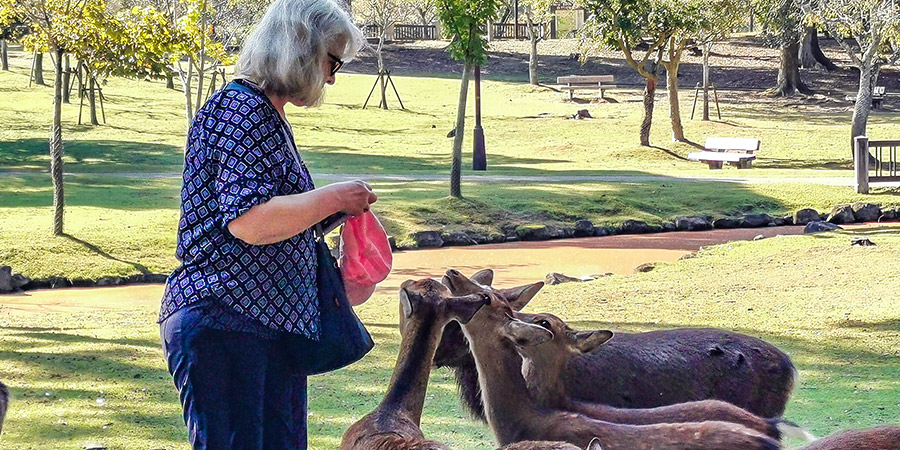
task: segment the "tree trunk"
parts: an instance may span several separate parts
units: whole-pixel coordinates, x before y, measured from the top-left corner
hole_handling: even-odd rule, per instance
[[[382,28],[382,32],[379,39],[378,45],[376,49],[377,63],[380,84],[379,88],[381,97],[381,102],[379,106],[384,109],[388,109],[388,106],[386,96],[386,87],[387,87],[385,70],[383,58],[383,47],[387,28],[386,26]]]
[[[54,212],[53,227],[52,231],[55,236],[63,233],[64,200],[64,185],[63,174],[64,170],[63,155],[64,151],[61,133],[61,109],[63,85],[62,80],[62,64],[57,63],[55,67],[56,75],[54,85],[53,116],[49,144],[52,183],[54,187],[53,202]],[[56,50],[57,61],[61,61],[63,52],[61,50]]]
[[[186,110],[187,126],[190,128],[194,115],[192,100],[192,89],[193,65],[193,57],[189,55],[188,60],[187,74],[181,73],[180,76],[184,90],[184,94],[186,101]]]
[[[866,135],[868,117],[871,110],[872,104],[873,89],[880,68],[875,65],[873,61],[864,61],[860,68],[860,74],[859,85],[852,118],[851,133],[851,159],[852,157],[853,145],[856,137]]]
[[[466,62],[464,65],[458,103],[456,128],[453,143],[451,168],[450,195],[457,198],[462,198],[461,189],[461,171],[462,147],[464,134],[467,94],[470,74],[472,70],[472,63]]]
[[[710,43],[703,44],[703,73],[702,77],[703,97],[702,120],[705,121],[710,121],[709,112],[709,73],[710,69],[709,64],[709,54],[712,44]]]
[[[776,96],[791,96],[798,92],[804,94],[811,94],[811,90],[808,87],[801,79],[799,67],[799,51],[800,43],[797,42],[785,45],[781,49],[781,61],[776,86],[769,91],[770,94]]]
[[[527,31],[530,44],[529,67],[529,83],[533,85],[539,85],[538,67],[538,62],[537,45],[539,38],[537,30],[530,13],[526,14]]]
[[[175,89],[174,84],[174,78],[173,74],[170,72],[166,74],[166,88],[174,90]]]
[[[89,73],[88,76],[89,80],[89,84],[88,95],[89,105],[90,123],[93,125],[99,125],[96,109],[96,94],[95,90],[98,86],[93,74]]]
[[[9,70],[8,57],[8,45],[6,39],[0,39],[0,70],[7,71]]]
[[[799,56],[801,67],[809,69],[823,69],[829,71],[835,71],[837,67],[832,61],[825,56],[820,47],[818,39],[817,27],[807,27],[805,31]]]
[[[683,127],[680,115],[680,105],[678,91],[678,72],[680,65],[680,60],[683,49],[683,45],[679,44],[677,48],[674,45],[670,46],[669,55],[669,61],[664,63],[667,73],[667,88],[670,106],[669,111],[673,135],[673,141],[678,142],[685,142]]]
[[[205,11],[206,1],[204,0],[201,5],[201,35],[199,57],[199,61],[197,66],[198,82],[198,87],[196,93],[196,101],[194,111],[199,111],[202,105],[202,100],[204,91],[205,71],[206,67],[205,62],[206,57],[205,50],[206,43],[207,15]]]
[[[70,103],[70,92],[69,87],[71,80],[71,70],[70,55],[66,53],[64,60],[63,84],[62,101],[67,104]]]
[[[34,67],[33,76],[36,84],[41,85],[45,85],[43,77],[43,53],[37,52],[34,57]]]
[[[642,121],[640,133],[640,142],[642,146],[650,146],[650,133],[655,102],[655,96],[657,79],[651,78],[647,78],[643,96],[644,116]]]

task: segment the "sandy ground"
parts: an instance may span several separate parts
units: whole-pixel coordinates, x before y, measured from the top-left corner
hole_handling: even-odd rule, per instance
[[[438,278],[450,267],[468,274],[487,267],[495,271],[495,284],[499,287],[510,287],[542,280],[551,271],[577,277],[604,273],[631,274],[637,266],[650,262],[672,262],[704,246],[738,240],[748,240],[760,235],[766,236],[802,234],[803,226],[751,229],[719,230],[699,232],[678,232],[642,235],[627,235],[534,242],[524,242],[397,252],[394,256],[394,268],[389,278],[379,285],[376,294],[389,294],[397,292],[401,283],[407,279]],[[5,315],[24,315],[60,312],[146,309],[151,310],[158,308],[163,289],[162,284],[100,288],[41,290],[0,296],[0,318]]]

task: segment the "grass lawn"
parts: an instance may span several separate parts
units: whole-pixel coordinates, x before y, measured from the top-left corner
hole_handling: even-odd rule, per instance
[[[666,181],[640,182],[469,182],[462,186],[466,201],[449,200],[447,181],[374,182],[381,199],[376,209],[399,243],[409,242],[407,233],[424,229],[465,230],[497,233],[503,225],[556,221],[571,225],[575,219],[587,218],[599,225],[616,225],[629,218],[658,223],[686,214],[723,215],[750,212],[785,214],[803,206],[825,210],[838,203],[867,199],[884,205],[898,203],[893,190],[876,190],[874,196],[857,196],[850,188],[807,184],[802,179],[816,177],[852,177],[846,145],[850,112],[807,113],[790,106],[774,108],[762,97],[724,93],[726,122],[688,121],[689,95],[682,93],[686,134],[698,142],[710,135],[761,137],[764,147],[753,170],[708,171],[705,165],[679,159],[695,148],[687,144],[669,144],[666,96],[660,96],[652,140],[662,147],[647,148],[636,145],[637,127],[642,111],[637,91],[615,91],[610,102],[578,104],[563,100],[564,94],[519,83],[485,81],[484,118],[489,156],[489,176],[593,175],[662,176]],[[18,173],[0,177],[0,262],[30,277],[63,276],[74,279],[172,270],[176,263],[173,257],[185,126],[181,92],[164,89],[163,83],[111,78],[105,86],[107,125],[77,125],[77,103],[63,107],[67,179],[66,237],[50,235],[52,189],[48,178],[47,131],[51,109],[51,88],[27,85],[30,60],[14,48],[9,72],[0,72],[0,140],[0,171]],[[454,125],[458,82],[450,78],[396,77],[407,110],[360,109],[373,80],[369,75],[343,74],[320,109],[289,111],[304,157],[314,174],[447,175],[451,142],[445,135]],[[712,175],[796,179],[796,183],[738,184],[687,182],[682,178]],[[896,136],[896,112],[879,112],[870,119],[870,137]],[[588,108],[596,120],[579,121],[566,118],[577,109]],[[465,152],[464,175],[475,175],[468,168],[470,153]],[[172,175],[167,178],[140,176],[144,173]],[[137,175],[123,178],[109,173]]]
[[[900,313],[896,305],[900,228],[887,228],[813,236],[782,237],[708,247],[692,258],[665,265],[649,273],[604,278],[594,282],[547,287],[528,307],[529,311],[554,312],[581,329],[607,328],[636,331],[682,326],[714,326],[760,336],[790,353],[801,375],[785,416],[821,435],[844,429],[900,422]],[[74,313],[23,314],[0,306],[0,378],[11,386],[13,399],[3,436],[4,449],[77,449],[88,443],[101,442],[111,449],[188,449],[178,399],[161,358],[154,302],[137,302],[110,310],[97,309]],[[357,365],[310,380],[310,441],[312,449],[334,449],[348,426],[377,405],[388,382],[399,346],[396,297],[384,295],[374,298],[358,309],[377,341],[376,349]],[[422,424],[426,435],[460,450],[493,449],[492,436],[486,426],[468,419],[459,405],[451,373],[440,369],[432,373]],[[851,236],[865,235],[877,243],[877,247],[850,247]]]

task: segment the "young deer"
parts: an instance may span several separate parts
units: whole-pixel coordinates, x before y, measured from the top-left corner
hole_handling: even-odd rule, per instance
[[[399,295],[401,311],[400,318],[401,348],[388,390],[381,404],[373,411],[351,426],[343,436],[340,450],[451,450],[445,444],[426,439],[420,428],[420,423],[432,359],[444,326],[451,321],[467,322],[489,299],[485,294],[477,294],[461,297],[452,297],[448,289],[435,280],[426,279],[414,282],[410,280],[403,283]],[[582,450],[560,442],[523,442],[503,450]],[[603,450],[597,445],[588,450]]]
[[[386,395],[377,408],[354,424],[345,432],[339,450],[451,450],[444,444],[426,439],[420,428],[420,423],[432,359],[444,326],[451,321],[467,322],[487,301],[486,295],[478,294],[461,297],[452,297],[448,289],[435,280],[426,279],[418,281],[409,280],[403,283],[399,295],[401,313],[400,314],[401,348]]]
[[[583,450],[569,443],[561,442],[534,441],[525,441],[511,444],[504,446],[497,450]],[[598,439],[594,438],[584,450],[603,450],[603,449]]]
[[[551,339],[553,334],[544,328],[515,319],[510,304],[516,304],[518,298],[500,298],[497,293],[490,292],[491,303],[481,309],[462,327],[475,358],[487,421],[501,445],[526,440],[560,440],[584,447],[596,436],[605,450],[773,450],[780,448],[778,442],[760,433],[737,424],[715,421],[672,424],[625,425],[596,420],[581,414],[539,407],[530,397],[521,370],[521,359],[503,357],[515,351],[514,345],[538,345]]]
[[[561,381],[566,368],[572,357],[592,351],[613,338],[613,333],[607,330],[587,331],[575,331],[559,318],[551,314],[535,314],[515,313],[514,317],[525,322],[540,326],[550,331],[553,337],[545,343],[532,346],[515,346],[523,361],[522,372],[531,395],[539,406],[580,413],[596,419],[614,423],[639,425],[661,423],[700,422],[713,420],[736,423],[776,439],[781,439],[780,426],[796,431],[778,419],[763,419],[729,403],[717,400],[694,401],[653,408],[635,409],[619,408],[569,398]]]
[[[836,433],[825,437],[801,449],[802,450],[900,450],[900,427],[894,426],[881,426],[872,428],[859,430],[849,430]]]
[[[9,391],[6,385],[0,382],[0,432],[2,432],[2,427],[8,407],[9,397]]]
[[[753,337],[722,330],[689,328],[636,333],[618,333],[613,341],[590,352],[574,356],[560,379],[569,398],[623,408],[649,408],[699,400],[716,399],[733,404],[761,417],[778,417],[783,413],[792,388],[795,371],[789,357],[772,345]],[[445,330],[435,357],[435,366],[452,368],[455,372],[463,403],[475,416],[484,419],[475,365],[460,327],[451,323]],[[455,270],[449,270],[443,280],[455,295],[478,292],[486,290],[509,294],[517,293],[521,301],[513,308],[520,309],[544,287],[541,282],[516,288],[498,290],[491,287],[493,272],[487,269],[477,272],[470,280]]]

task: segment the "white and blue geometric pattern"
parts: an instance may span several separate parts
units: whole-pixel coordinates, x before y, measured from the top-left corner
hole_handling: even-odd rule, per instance
[[[183,263],[168,278],[159,316],[162,321],[183,306],[201,301],[212,300],[239,314],[221,314],[220,321],[239,322],[247,316],[270,329],[300,334],[318,340],[319,317],[316,281],[317,262],[312,229],[284,241],[266,245],[250,245],[232,236],[227,229],[228,223],[255,206],[277,196],[301,193],[315,189],[308,170],[297,152],[289,127],[261,91],[250,83],[236,79],[245,89],[224,89],[214,94],[197,114],[189,130],[186,150],[176,257]],[[253,323],[226,323],[222,328],[252,332]]]

